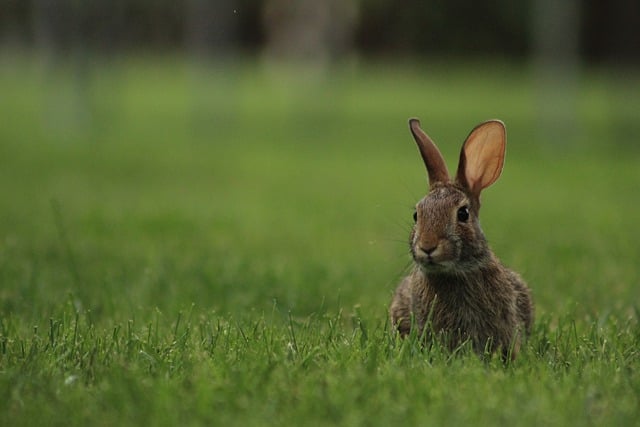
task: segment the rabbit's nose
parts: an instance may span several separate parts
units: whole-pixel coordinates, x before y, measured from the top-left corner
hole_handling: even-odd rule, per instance
[[[427,247],[421,246],[420,248],[425,254],[430,256],[437,248],[437,245],[433,245],[435,246]]]

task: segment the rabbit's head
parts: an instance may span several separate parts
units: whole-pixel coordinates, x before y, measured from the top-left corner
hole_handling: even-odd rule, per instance
[[[492,256],[479,224],[480,192],[497,180],[501,173],[503,165],[506,145],[506,133],[504,125],[501,121],[495,120],[484,122],[473,129],[463,144],[460,155],[457,173],[453,180],[449,175],[443,157],[434,143],[420,127],[420,122],[416,119],[410,119],[409,125],[427,169],[430,189],[427,195],[417,203],[414,215],[415,224],[410,235],[410,248],[414,260],[426,273],[463,274],[486,264]]]

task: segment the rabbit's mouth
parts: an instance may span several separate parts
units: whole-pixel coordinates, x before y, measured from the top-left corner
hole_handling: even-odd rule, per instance
[[[426,273],[432,272],[431,273],[452,271],[455,267],[455,263],[453,259],[451,259],[441,256],[434,256],[431,254],[425,253],[419,250],[414,253],[414,260],[419,267]]]
[[[455,263],[451,261],[444,261],[438,262],[432,259],[428,258],[417,263],[422,270],[426,273],[443,273],[453,271],[455,268]]]
[[[453,269],[457,255],[456,246],[446,239],[440,239],[435,246],[429,246],[416,241],[412,248],[412,254],[415,262],[427,270],[442,271]]]

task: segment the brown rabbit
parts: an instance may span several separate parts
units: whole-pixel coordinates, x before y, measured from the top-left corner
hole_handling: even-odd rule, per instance
[[[409,124],[428,172],[430,191],[416,206],[414,216],[415,224],[411,232],[409,242],[414,264],[412,272],[402,280],[396,291],[390,307],[391,321],[403,337],[414,327],[426,337],[440,336],[452,350],[469,339],[478,354],[491,353],[500,350],[505,361],[510,356],[515,358],[519,349],[522,333],[530,334],[534,313],[534,308],[529,289],[518,274],[504,267],[489,247],[479,223],[480,193],[500,176],[505,156],[506,134],[504,124],[497,120],[487,121],[475,127],[464,142],[460,155],[456,179],[450,179],[443,157],[431,139],[423,132],[417,119],[410,119]]]

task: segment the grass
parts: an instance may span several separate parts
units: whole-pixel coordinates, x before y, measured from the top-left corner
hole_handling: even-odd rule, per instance
[[[90,62],[86,70],[15,56],[5,56],[0,71],[0,195],[0,425],[275,425],[506,424],[529,425],[636,425],[640,410],[638,296],[640,252],[637,127],[640,98],[628,96],[638,84],[638,74],[619,79],[608,70],[587,69],[575,80],[575,89],[540,85],[533,70],[521,64],[358,64],[312,75],[251,62],[200,68],[177,56]],[[409,116],[418,116],[453,166],[462,139],[475,124],[493,116],[505,120],[509,135],[508,155],[502,179],[483,196],[483,227],[497,255],[529,281],[538,306],[534,333],[516,362],[504,367],[498,360],[483,362],[473,355],[421,350],[415,339],[399,340],[390,333],[386,311],[394,286],[409,264],[406,242],[413,205],[426,191],[425,173],[405,124]],[[572,95],[574,110],[548,112],[545,93]]]

